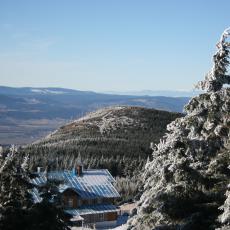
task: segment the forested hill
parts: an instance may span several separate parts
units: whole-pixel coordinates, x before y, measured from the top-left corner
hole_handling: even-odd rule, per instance
[[[85,168],[107,168],[116,178],[116,186],[121,195],[121,202],[131,200],[140,193],[140,189],[142,186],[142,182],[139,176],[144,167],[147,159],[151,154],[150,143],[153,142],[153,145],[158,142],[165,132],[167,124],[178,117],[184,116],[182,114],[156,110],[139,107],[134,107],[121,106],[117,107],[110,107],[98,110],[60,128],[42,140],[26,147],[23,151],[29,153],[30,157],[30,166],[33,171],[38,166],[48,166],[52,169],[72,169],[75,165],[79,153],[80,152]]]
[[[127,174],[129,170],[125,171],[125,167],[134,167],[137,162],[139,166],[146,161],[147,156],[151,154],[150,142],[157,143],[165,132],[167,124],[176,118],[182,116],[181,114],[138,107],[132,107],[123,106],[119,107],[110,107],[93,112],[79,119],[60,128],[45,138],[27,147],[26,150],[30,152],[30,159],[34,162],[30,165],[47,165],[51,160],[53,167],[64,168],[69,168],[73,167],[79,151],[86,165],[92,168],[99,167],[105,167],[110,169],[114,175]]]
[[[89,112],[94,111],[99,108],[118,105],[133,106],[138,106],[176,112],[182,112],[183,106],[189,101],[189,97],[139,96],[105,94],[86,91],[73,90],[61,88],[13,88],[0,86],[0,145],[21,144],[29,144],[45,136],[49,133],[73,119],[79,118]]]

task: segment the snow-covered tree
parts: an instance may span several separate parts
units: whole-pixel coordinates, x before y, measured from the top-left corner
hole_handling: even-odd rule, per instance
[[[0,157],[2,157],[3,151],[3,147],[1,145],[0,147]]]
[[[21,165],[17,159],[17,154],[15,148],[11,148],[7,156],[1,158],[0,175],[0,229],[23,229],[26,224],[26,214],[28,209],[32,204],[32,200],[29,191],[30,187],[28,174],[27,171],[27,165],[28,157],[26,156]]]
[[[204,81],[200,81],[197,85],[197,87],[203,89],[203,90],[214,91],[220,90],[224,84],[230,84],[230,77],[228,74],[227,76],[229,61],[229,53],[230,43],[227,39],[229,38],[230,34],[230,28],[229,28],[225,30],[221,36],[220,40],[217,44],[218,49],[216,53],[213,57],[214,64],[211,70],[206,76]]]
[[[71,217],[66,214],[65,213],[63,208],[61,207],[60,194],[58,187],[59,186],[61,182],[60,180],[56,180],[47,176],[47,182],[43,185],[38,188],[39,190],[39,194],[43,200],[39,203],[35,203],[37,204],[33,205],[28,214],[28,216],[30,220],[30,229],[37,230],[43,229],[52,230],[69,230],[67,220]]]
[[[220,41],[217,45],[217,51],[213,58],[214,66],[202,82],[197,85],[207,92],[191,99],[189,103],[185,106],[186,116],[182,118],[179,118],[167,126],[168,131],[162,141],[158,144],[153,152],[153,159],[146,164],[143,176],[144,184],[144,192],[139,201],[137,211],[137,215],[130,219],[128,223],[128,229],[136,230],[141,229],[150,230],[174,230],[215,229],[223,227],[224,230],[230,223],[230,209],[229,194],[227,186],[229,182],[230,171],[228,167],[230,164],[228,145],[230,134],[230,89],[222,86],[230,83],[230,78],[227,72],[230,44],[226,41],[230,35],[230,30],[226,29],[221,37]]]
[[[12,146],[7,155],[0,158],[0,230],[7,230],[21,229],[28,230],[39,230],[43,229],[52,230],[65,230],[69,229],[65,220],[64,211],[59,207],[60,203],[58,203],[58,191],[57,186],[59,182],[48,179],[46,184],[40,188],[43,201],[38,204],[34,204],[32,198],[30,191],[34,186],[30,182],[30,177],[33,176],[28,170],[29,167],[28,162],[29,158],[27,154],[20,162],[16,148]],[[49,201],[52,200],[52,203]]]

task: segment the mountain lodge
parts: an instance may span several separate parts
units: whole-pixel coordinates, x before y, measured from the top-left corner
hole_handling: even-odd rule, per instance
[[[115,199],[121,197],[113,185],[115,181],[114,179],[107,169],[96,169],[94,170],[90,169],[85,170],[81,161],[78,159],[76,167],[72,170],[55,171],[47,172],[41,172],[40,168],[38,168],[37,175],[38,176],[30,181],[37,186],[45,184],[47,180],[47,178],[57,180],[64,181],[59,186],[59,191],[61,194],[61,204],[65,210],[65,212],[71,215],[72,217],[71,221],[73,225],[82,226],[85,224],[89,224],[91,223],[103,225],[110,224],[115,224],[117,219],[119,209],[114,205]],[[41,202],[42,199],[39,195],[38,191],[35,187],[32,191],[34,202]]]

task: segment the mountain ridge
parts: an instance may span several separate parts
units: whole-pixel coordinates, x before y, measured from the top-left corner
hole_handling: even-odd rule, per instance
[[[189,98],[156,97],[144,96],[132,96],[114,95],[102,94],[89,91],[80,91],[61,88],[32,88],[28,87],[22,88],[18,88],[0,87],[0,140],[1,140],[0,144],[28,144],[46,135],[50,132],[69,121],[80,117],[89,112],[103,107],[119,105],[138,106],[163,110],[181,112],[183,107],[189,100]]]
[[[117,131],[122,130],[123,134],[118,134],[121,136],[127,138],[125,133],[126,129],[131,129],[136,130],[136,126],[142,129],[147,129],[150,124],[151,129],[155,127],[149,123],[154,123],[156,129],[160,127],[155,122],[161,123],[161,120],[164,124],[163,127],[166,127],[168,120],[170,120],[169,117],[178,117],[183,115],[179,113],[163,111],[141,107],[129,106],[110,106],[90,112],[84,116],[77,119],[62,126],[47,136],[35,142],[35,144],[53,140],[58,142],[58,134],[62,138],[66,135],[74,136],[79,134],[79,132],[74,133],[74,131],[79,130],[85,129],[83,133],[88,130],[90,130],[90,135],[94,136],[98,135],[102,138],[116,134]],[[155,133],[158,134],[158,131],[155,130]],[[83,135],[87,136],[88,133]],[[168,119],[166,122],[165,119]],[[153,121],[150,120],[153,119]]]

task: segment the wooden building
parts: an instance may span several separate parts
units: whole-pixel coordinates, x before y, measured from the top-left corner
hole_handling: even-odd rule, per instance
[[[115,181],[107,169],[84,170],[82,164],[79,159],[76,167],[72,170],[56,171],[52,171],[47,173],[41,172],[41,170],[37,173],[38,177],[34,178],[32,182],[37,185],[41,184],[46,183],[46,177],[57,179],[64,182],[59,186],[59,190],[61,193],[61,203],[65,210],[65,212],[72,215],[72,223],[79,226],[83,225],[83,223],[87,224],[92,223],[99,223],[104,222],[109,223],[116,222],[119,209],[114,203],[116,199],[121,196],[119,194],[113,185]],[[33,195],[35,199],[35,202],[40,202],[41,200],[35,188],[33,191]]]

